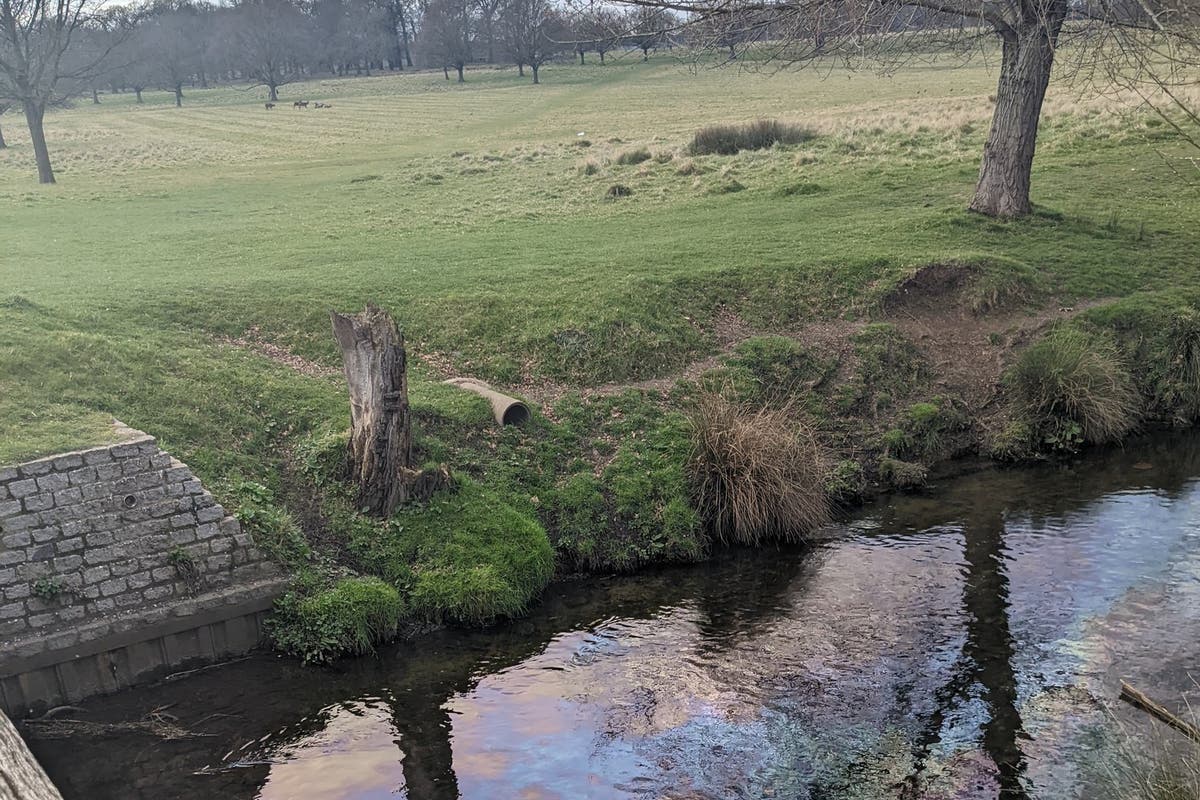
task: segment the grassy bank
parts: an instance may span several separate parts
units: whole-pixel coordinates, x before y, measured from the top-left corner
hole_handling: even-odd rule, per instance
[[[62,171],[58,187],[33,185],[29,147],[9,115],[0,120],[13,147],[0,153],[0,463],[82,445],[104,434],[108,416],[153,433],[189,464],[305,578],[287,611],[319,634],[335,609],[354,609],[361,624],[339,628],[334,640],[369,641],[381,615],[425,622],[475,622],[521,610],[556,569],[616,570],[705,556],[711,522],[688,471],[693,400],[715,388],[748,409],[778,407],[820,445],[825,489],[839,503],[875,486],[917,486],[935,462],[974,451],[1013,459],[1066,451],[1149,424],[1191,422],[1198,409],[1194,298],[1176,287],[1197,285],[1200,200],[1175,171],[1188,152],[1158,120],[1060,90],[1049,101],[1033,182],[1040,212],[1026,222],[998,223],[963,212],[978,167],[995,78],[984,66],[914,65],[888,77],[829,68],[769,76],[706,68],[692,71],[665,59],[547,68],[537,88],[504,69],[473,72],[463,87],[429,74],[314,82],[285,93],[332,102],[332,110],[265,110],[254,94],[227,88],[190,92],[181,111],[153,94],[142,107],[123,95],[54,115],[46,125]],[[380,528],[355,517],[333,470],[312,461],[349,423],[327,309],[355,310],[371,299],[394,312],[415,355],[412,391],[422,458],[451,464],[463,482],[461,493]],[[775,117],[809,133],[786,144],[729,155],[692,155],[700,127]],[[524,430],[494,430],[481,403],[437,382],[451,375],[475,375],[530,397],[542,411]],[[1109,424],[1094,426],[1072,397],[1117,372],[1121,399]],[[1106,362],[1070,360],[1071,336]],[[1066,362],[1078,379],[1053,383]]]

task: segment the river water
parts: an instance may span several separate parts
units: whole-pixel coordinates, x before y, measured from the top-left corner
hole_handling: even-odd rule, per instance
[[[354,799],[533,798],[762,798],[864,800],[883,798],[1110,798],[1112,754],[1156,746],[1164,726],[1116,701],[1121,677],[1173,708],[1200,692],[1200,437],[1190,434],[1148,440],[1066,466],[983,472],[944,482],[921,495],[891,497],[861,510],[808,546],[730,552],[705,565],[554,585],[529,617],[483,631],[441,631],[329,669],[303,669],[288,659],[260,656],[151,687],[86,703],[88,721],[118,723],[142,719],[153,710],[192,734],[171,741],[137,731],[33,739],[34,750],[67,798]]]

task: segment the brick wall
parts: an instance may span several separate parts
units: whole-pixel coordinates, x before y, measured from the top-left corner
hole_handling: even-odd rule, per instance
[[[124,428],[121,443],[46,458],[0,469],[0,661],[67,647],[173,617],[185,616],[244,599],[256,591],[275,591],[281,578],[277,570],[258,553],[236,519],[226,514],[187,466],[158,448],[154,437]]]

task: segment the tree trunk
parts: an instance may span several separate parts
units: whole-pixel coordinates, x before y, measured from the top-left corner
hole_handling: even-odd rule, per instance
[[[143,99],[142,94],[143,90],[142,88],[135,88],[136,102],[139,104],[143,104]]]
[[[581,66],[585,65],[585,53],[583,49],[579,49],[577,52],[579,57]]]
[[[520,61],[517,62],[518,69],[518,73],[521,78],[525,76],[524,68],[524,64]]]
[[[1051,73],[1058,30],[1062,24],[1061,19],[1047,27],[1043,22],[1024,26],[1016,32],[1004,36],[1002,62],[996,102],[989,134],[985,146],[975,193],[969,207],[973,211],[998,218],[1015,218],[1028,215],[1031,211],[1030,193],[1031,177],[1041,110]]]
[[[359,486],[359,506],[369,513],[387,518],[400,505],[410,500],[427,499],[433,492],[453,484],[446,466],[429,472],[412,469],[412,437],[407,393],[406,354],[403,338],[390,314],[370,304],[361,314],[346,316],[331,311],[333,333],[341,351],[349,390],[351,410],[351,435],[348,454],[353,478]]]
[[[174,87],[175,105],[178,108],[182,107],[182,101],[183,97],[182,88],[182,84],[177,83]]]
[[[43,184],[52,184],[56,182],[46,142],[43,125],[44,117],[44,107],[33,101],[27,101],[22,104],[30,133],[39,175],[39,182]]]
[[[533,79],[533,84],[539,84],[539,65],[535,63],[536,64],[531,64],[531,68]]]
[[[2,128],[0,128],[0,150],[7,148],[7,144],[4,138]]]
[[[445,80],[449,81],[449,77],[448,66],[444,65],[443,70],[444,72],[444,76]]]
[[[605,51],[600,49],[599,53],[600,63],[603,65],[605,62]]]
[[[460,63],[456,65],[456,67],[458,76],[457,81],[459,83],[465,83],[464,70],[464,64]]]
[[[0,800],[62,800],[61,795],[32,755],[10,720],[0,711]]]
[[[93,86],[91,90],[92,96],[93,104],[98,105],[102,104],[98,95],[98,90]]]
[[[268,84],[269,94],[269,101],[274,102],[278,102],[278,86],[273,83]]]

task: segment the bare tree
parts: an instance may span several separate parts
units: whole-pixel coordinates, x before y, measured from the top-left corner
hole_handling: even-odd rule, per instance
[[[44,131],[44,118],[46,110],[58,96],[59,84],[82,80],[93,71],[106,54],[99,54],[94,61],[80,63],[67,58],[79,32],[88,21],[100,0],[0,0],[0,92],[21,106],[30,132],[40,183],[55,183],[55,178]]]
[[[7,112],[12,105],[8,102],[0,100],[0,116]],[[4,137],[2,128],[0,128],[0,149],[6,149],[8,146]]]
[[[571,33],[565,17],[549,0],[509,0],[501,11],[500,22],[505,42],[509,52],[518,63],[530,65],[533,84],[539,84],[539,68],[555,55],[566,50]]]
[[[201,71],[201,43],[196,34],[198,15],[196,9],[184,2],[168,2],[159,3],[149,8],[139,28],[140,58],[158,86],[173,93],[176,107],[181,107],[183,99],[183,86]]]
[[[421,48],[428,66],[442,66],[448,80],[450,66],[456,70],[459,84],[465,82],[465,65],[471,61],[474,21],[469,0],[430,0],[422,16],[420,39]]]
[[[624,23],[621,15],[611,8],[601,7],[577,21],[575,26],[576,38],[576,52],[579,57],[581,65],[585,63],[585,53],[590,50],[597,52],[601,64],[605,63],[605,55],[617,46],[622,36]]]
[[[1173,83],[1160,77],[1183,62],[1197,64],[1197,11],[1194,0],[616,0],[631,7],[634,16],[651,11],[682,12],[686,26],[703,30],[693,39],[736,55],[737,47],[760,41],[764,56],[778,64],[795,65],[822,54],[889,60],[914,52],[904,45],[916,35],[928,43],[980,51],[979,39],[994,36],[1001,44],[999,80],[992,120],[970,209],[992,217],[1015,218],[1031,213],[1030,184],[1041,110],[1057,54],[1068,39],[1076,56],[1086,62],[1088,75],[1136,74],[1140,86],[1159,91]],[[634,27],[637,36],[650,37],[654,32],[641,23]]]
[[[225,34],[231,65],[240,70],[252,84],[267,87],[270,101],[278,101],[278,88],[302,78],[304,61],[313,48],[312,31],[309,18],[298,8],[286,0],[246,0],[233,8],[228,16]]]

